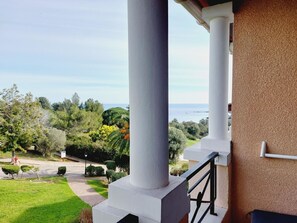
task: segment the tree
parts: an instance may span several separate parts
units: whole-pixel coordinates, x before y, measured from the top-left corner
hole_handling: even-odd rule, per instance
[[[187,121],[189,122],[184,122],[182,123],[186,132],[186,136],[189,138],[191,137],[192,139],[198,138],[200,133],[200,129],[199,124],[192,121]],[[187,136],[191,136],[189,137]]]
[[[121,128],[125,125],[124,124],[128,122],[129,124],[129,110],[124,109],[120,107],[114,107],[116,108],[111,108],[107,110],[102,113],[103,120],[102,123],[109,126],[116,125],[120,128]]]
[[[9,89],[4,89],[0,94],[1,97],[0,102],[0,136],[1,134],[0,150],[6,152],[11,151],[13,158],[15,150],[19,149],[25,151],[28,147],[32,145],[37,138],[41,128],[40,117],[41,115],[39,102],[33,100],[32,94],[28,93],[24,96],[20,94],[15,84]]]
[[[169,135],[168,139],[169,143],[169,161],[174,163],[175,162],[179,159],[179,156],[183,151],[186,145],[186,137],[182,131],[178,129],[173,127],[169,127]]]
[[[94,102],[94,100],[90,98],[84,103],[84,107],[86,111],[95,112],[101,115],[102,114],[104,110],[103,105],[96,100]]]
[[[76,92],[75,92],[71,99],[71,102],[76,105],[79,106],[80,98]]]
[[[129,121],[130,120],[126,121],[123,127],[119,129],[116,130],[110,134],[108,138],[109,142],[108,144],[110,148],[115,149],[116,149],[119,154],[129,154],[130,144],[130,130]]]
[[[51,109],[51,105],[49,101],[46,97],[38,97],[37,99],[40,104],[42,108],[47,110]]]
[[[44,156],[51,156],[52,153],[56,151],[60,151],[64,149],[66,142],[66,134],[64,131],[56,129],[57,128],[50,128],[48,129],[44,129],[43,136],[39,138],[37,145],[37,150],[41,152],[43,155]]]
[[[119,129],[115,126],[102,125],[98,131],[91,131],[89,134],[89,135],[94,143],[95,141],[99,140],[107,142],[108,140],[109,135],[113,132]]]

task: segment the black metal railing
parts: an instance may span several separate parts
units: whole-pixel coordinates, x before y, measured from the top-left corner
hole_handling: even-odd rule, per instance
[[[215,212],[215,201],[217,194],[217,176],[217,172],[215,162],[215,158],[219,156],[219,152],[213,152],[207,156],[206,159],[201,162],[200,162],[195,165],[190,169],[188,171],[181,175],[181,177],[185,178],[188,182],[192,178],[209,164],[210,168],[207,172],[203,174],[204,175],[188,189],[188,193],[190,196],[190,200],[192,201],[196,201],[196,207],[190,223],[194,223],[195,220],[202,203],[206,203],[210,204],[208,206],[198,221],[198,223],[201,223],[208,212],[209,210],[211,215],[217,215]],[[205,178],[206,180],[205,184],[201,192],[198,193],[197,198],[193,198],[191,197],[191,193]],[[203,200],[206,190],[209,185],[210,189],[210,191],[209,189],[210,195],[209,200]]]

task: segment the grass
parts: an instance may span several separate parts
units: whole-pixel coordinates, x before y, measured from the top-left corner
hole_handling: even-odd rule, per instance
[[[32,159],[44,161],[59,161],[59,158],[57,156],[47,157],[43,157],[42,155],[33,153],[29,151],[27,152],[26,153],[21,151],[17,151],[15,154],[21,159],[19,160],[23,159],[21,158]],[[0,152],[0,158],[10,158],[12,157],[11,152],[7,152],[5,153],[1,151]]]
[[[69,187],[65,178],[61,177],[52,177],[48,178],[43,178],[39,181],[34,179],[1,180],[0,185],[0,223],[8,223],[6,222],[15,223],[50,223],[54,222],[65,223],[71,223],[78,222],[78,217],[82,209],[90,207],[76,196]]]
[[[99,193],[102,196],[107,199],[108,197],[108,183],[106,181],[100,180],[88,180],[87,182],[91,187],[95,189],[95,191]]]
[[[187,139],[186,146],[186,148],[191,146],[199,142],[200,140],[199,139],[193,140]]]

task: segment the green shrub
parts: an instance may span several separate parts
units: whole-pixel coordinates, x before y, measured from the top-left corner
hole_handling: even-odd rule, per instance
[[[104,168],[100,166],[96,166],[98,167],[95,167],[95,176],[104,176]]]
[[[123,172],[114,172],[111,176],[111,182],[114,182],[119,179],[126,176],[127,174]]]
[[[92,165],[88,165],[90,166],[86,167],[86,175],[91,177],[94,176],[104,176],[104,171],[103,167],[99,166],[96,167]]]
[[[90,165],[86,167],[86,175],[89,176],[95,176],[96,170],[95,166],[91,165]]]
[[[14,179],[14,174],[18,174],[20,170],[20,167],[15,165],[6,165],[2,167],[2,171],[7,175],[9,174],[13,177],[11,178]]]
[[[111,182],[111,178],[112,174],[116,173],[115,172],[114,170],[107,170],[106,173],[106,177],[109,183]]]
[[[66,172],[66,166],[60,166],[62,167],[58,167],[58,172],[57,173],[58,175],[63,176]]]
[[[121,154],[121,155],[119,154],[115,156],[115,160],[116,166],[118,166],[122,171],[130,173],[129,172],[129,167],[130,159],[129,155]]]
[[[107,160],[106,162],[105,160],[105,164],[108,170],[116,170],[116,165],[115,161],[111,160]]]
[[[21,166],[21,171],[24,172],[28,172],[34,168],[34,166],[24,165]]]

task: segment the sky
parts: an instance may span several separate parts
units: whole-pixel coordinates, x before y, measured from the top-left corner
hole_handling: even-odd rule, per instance
[[[9,88],[15,83],[22,94],[30,92],[36,97],[47,97],[52,103],[62,101],[66,98],[71,98],[75,91],[79,95],[82,101],[92,98],[104,104],[129,103],[128,94],[129,90],[128,81],[128,44],[127,13],[127,0],[28,0],[0,0],[0,89]],[[171,0],[169,0],[169,103],[208,103],[208,66],[209,34],[203,27],[198,25],[193,17],[180,5]]]

